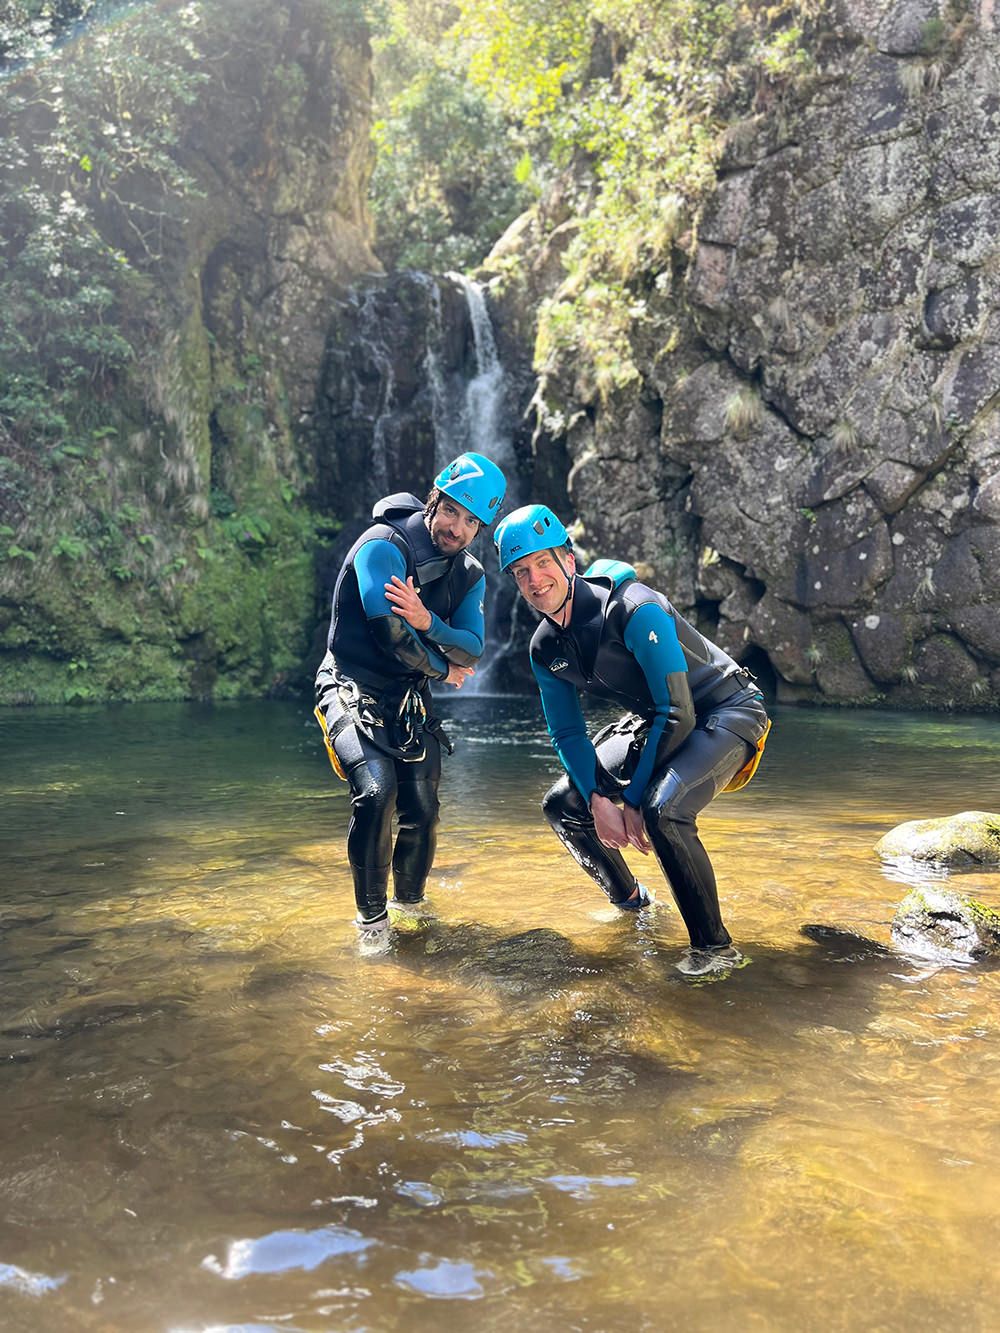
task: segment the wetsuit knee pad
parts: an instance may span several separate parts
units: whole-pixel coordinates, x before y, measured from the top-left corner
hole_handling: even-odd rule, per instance
[[[349,772],[352,814],[348,837],[349,858],[354,866],[368,866],[380,864],[388,859],[387,842],[396,801],[395,782],[387,783],[382,780],[384,773],[373,774],[365,764]]]
[[[365,783],[355,787],[351,793],[351,803],[354,816],[359,820],[366,821],[377,819],[393,811],[396,801],[396,792],[394,788],[387,789],[377,784]]]
[[[399,817],[408,824],[429,828],[434,826],[439,822],[440,804],[436,788],[431,782],[400,783],[397,801]]]
[[[585,827],[593,823],[589,807],[580,795],[575,786],[566,781],[559,781],[547,792],[542,801],[542,810],[548,822],[554,827],[561,825],[576,827]]]
[[[668,836],[673,828],[680,825],[689,828],[694,822],[694,816],[687,806],[688,788],[671,783],[650,792],[643,799],[641,809],[645,826],[649,832],[659,831]]]

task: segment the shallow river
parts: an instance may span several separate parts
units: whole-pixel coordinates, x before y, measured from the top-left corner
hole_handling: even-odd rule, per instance
[[[1000,724],[997,720],[781,710],[760,775],[746,791],[718,799],[701,824],[719,874],[726,921],[751,963],[725,978],[693,983],[673,971],[685,937],[655,868],[634,857],[661,900],[640,918],[615,916],[542,824],[537,804],[555,769],[532,700],[448,699],[457,753],[444,764],[442,838],[429,892],[436,919],[401,933],[385,957],[359,957],[343,849],[348,806],[305,711],[283,704],[0,712],[3,881],[0,903],[0,1327],[6,1330],[438,1330],[482,1330],[993,1329],[998,1326],[1000,1218],[1000,970],[929,965],[803,936],[801,926],[821,922],[883,942],[904,885],[882,874],[871,845],[901,819],[1000,807]],[[977,876],[957,885],[1000,903],[1000,877]]]

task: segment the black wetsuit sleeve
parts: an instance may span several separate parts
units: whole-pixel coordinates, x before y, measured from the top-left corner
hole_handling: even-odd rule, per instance
[[[394,614],[368,620],[369,628],[380,649],[387,654],[394,657],[405,666],[432,679],[445,679],[448,674],[448,663],[429,647],[420,638],[402,618]]]

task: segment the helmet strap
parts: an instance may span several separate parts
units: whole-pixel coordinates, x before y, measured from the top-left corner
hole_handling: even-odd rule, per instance
[[[573,593],[576,574],[570,572],[559,557],[555,548],[551,548],[553,558],[567,581],[567,591],[562,601],[557,609],[549,618],[554,618],[562,612],[571,598]]]

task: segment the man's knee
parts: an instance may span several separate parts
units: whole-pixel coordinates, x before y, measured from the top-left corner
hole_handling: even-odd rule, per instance
[[[419,781],[401,784],[399,791],[398,812],[401,822],[410,827],[429,831],[436,827],[439,821],[440,805],[436,785],[430,782]]]
[[[683,790],[671,784],[647,791],[644,795],[641,806],[641,811],[645,827],[650,834],[657,832],[668,836],[680,826],[689,826],[694,822],[691,814],[685,807]]]
[[[576,788],[568,781],[564,779],[558,782],[547,792],[542,801],[542,810],[547,820],[554,828],[558,828],[568,820],[577,822],[589,819],[589,810]]]

